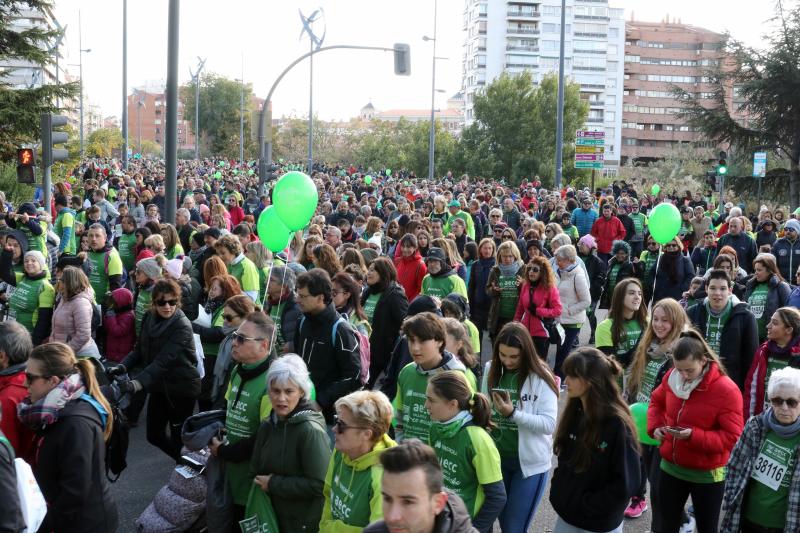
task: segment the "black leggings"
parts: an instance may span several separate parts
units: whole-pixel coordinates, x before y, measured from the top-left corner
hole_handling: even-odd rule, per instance
[[[541,360],[547,363],[548,354],[550,343],[550,339],[547,337],[532,337],[532,340],[535,347],[537,353]]]
[[[148,442],[157,447],[177,461],[180,457],[181,445],[181,432],[184,421],[194,413],[195,398],[173,398],[159,392],[150,392],[147,409],[146,434]]]
[[[661,529],[657,530],[653,527],[654,533],[677,533],[680,529],[684,507],[690,494],[692,499],[697,533],[716,533],[718,529],[720,511],[724,490],[724,481],[713,483],[692,483],[677,478],[662,470],[659,474],[658,489],[659,513]]]

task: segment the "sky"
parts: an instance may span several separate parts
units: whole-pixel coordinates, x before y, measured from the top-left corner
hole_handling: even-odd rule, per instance
[[[424,35],[433,36],[434,0],[224,0],[184,0],[181,4],[179,66],[179,83],[187,82],[200,57],[206,58],[205,71],[237,79],[253,84],[255,94],[263,98],[283,68],[309,49],[308,36],[300,37],[302,26],[298,10],[307,15],[322,7],[325,22],[313,28],[318,35],[325,31],[324,45],[342,44],[391,47],[396,42],[408,43],[411,48],[411,76],[394,76],[392,54],[376,51],[329,50],[314,57],[314,113],[327,121],[356,117],[361,107],[371,101],[378,110],[403,108],[430,109],[433,45],[422,40]],[[55,14],[62,26],[68,26],[62,53],[71,73],[78,75],[79,48],[92,50],[83,54],[84,89],[91,102],[100,106],[104,115],[122,116],[122,0],[56,0]],[[672,0],[666,4],[641,0],[613,0],[609,7],[624,7],[627,20],[658,22],[667,16],[715,31],[729,31],[734,37],[754,46],[759,46],[774,4],[769,0]],[[128,92],[147,83],[166,80],[168,0],[132,0],[128,2]],[[445,108],[447,99],[460,90],[464,0],[438,0],[436,56],[444,58],[436,61],[437,108]],[[307,60],[288,72],[273,95],[273,115],[307,116],[309,100],[309,66]],[[79,11],[82,41],[79,47]]]

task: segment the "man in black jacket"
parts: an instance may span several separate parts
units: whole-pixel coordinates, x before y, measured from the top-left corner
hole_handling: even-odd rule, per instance
[[[297,325],[301,312],[295,299],[296,273],[285,264],[271,267],[267,290],[267,297],[264,303],[264,310],[275,323],[275,339],[273,345],[277,354],[294,353],[294,339]]]
[[[358,339],[354,330],[347,320],[339,315],[332,302],[332,284],[328,273],[321,269],[315,268],[298,276],[296,296],[298,305],[303,315],[300,319],[294,335],[294,350],[305,361],[316,390],[316,400],[322,409],[328,425],[333,425],[334,405],[335,401],[359,388],[361,365]]]
[[[743,390],[744,381],[753,359],[755,351],[759,345],[756,319],[750,310],[748,304],[741,302],[732,293],[732,283],[726,271],[712,268],[705,282],[708,296],[704,301],[689,308],[687,314],[691,322],[702,334],[710,346],[720,357],[730,378]]]

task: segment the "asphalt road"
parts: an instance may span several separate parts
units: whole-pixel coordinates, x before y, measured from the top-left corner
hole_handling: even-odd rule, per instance
[[[128,455],[128,466],[117,483],[111,486],[118,506],[120,515],[120,533],[132,533],[136,531],[135,520],[148,505],[156,493],[167,481],[174,463],[165,454],[147,443],[145,436],[145,427],[143,424],[131,430],[131,440]],[[536,513],[530,532],[540,533],[551,532],[557,517],[548,500],[549,487]],[[649,511],[637,519],[625,520],[624,533],[643,533],[649,531],[651,518]],[[487,339],[484,344],[483,357],[485,361],[489,357],[491,350]],[[581,344],[588,343],[588,330],[585,326],[581,334]],[[552,364],[553,349],[551,349],[550,358]],[[561,397],[560,406],[566,400]]]

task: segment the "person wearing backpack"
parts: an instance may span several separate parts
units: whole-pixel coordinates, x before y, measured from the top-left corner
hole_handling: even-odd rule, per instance
[[[87,232],[90,249],[87,255],[85,266],[94,293],[95,301],[102,301],[107,293],[123,286],[127,277],[118,251],[108,244],[106,232],[101,224],[92,224]]]
[[[116,531],[118,524],[118,513],[105,476],[106,442],[111,436],[114,423],[111,407],[99,388],[93,363],[86,359],[77,359],[72,349],[64,343],[53,342],[38,346],[31,352],[26,369],[27,385],[30,396],[17,406],[17,414],[22,423],[36,432],[36,458],[32,466],[34,475],[47,504],[47,513],[38,531],[65,533],[104,533]],[[5,513],[7,502],[3,499],[3,504]]]
[[[388,363],[392,348],[396,342],[399,335],[399,331],[408,309],[408,301],[403,288],[397,281],[397,270],[391,260],[385,257],[378,257],[369,266],[366,279],[367,285],[361,299],[361,303],[372,326],[372,332],[369,339],[370,343],[370,362],[368,388],[372,388],[380,375],[385,369]]]
[[[315,268],[298,276],[296,283],[296,297],[298,306],[303,314],[295,331],[294,344],[295,352],[300,355],[308,367],[312,381],[316,389],[316,400],[322,410],[328,426],[332,426],[334,419],[334,404],[336,400],[361,387],[360,375],[361,369],[358,337],[349,322],[336,312],[333,302],[331,279],[326,271]]]

